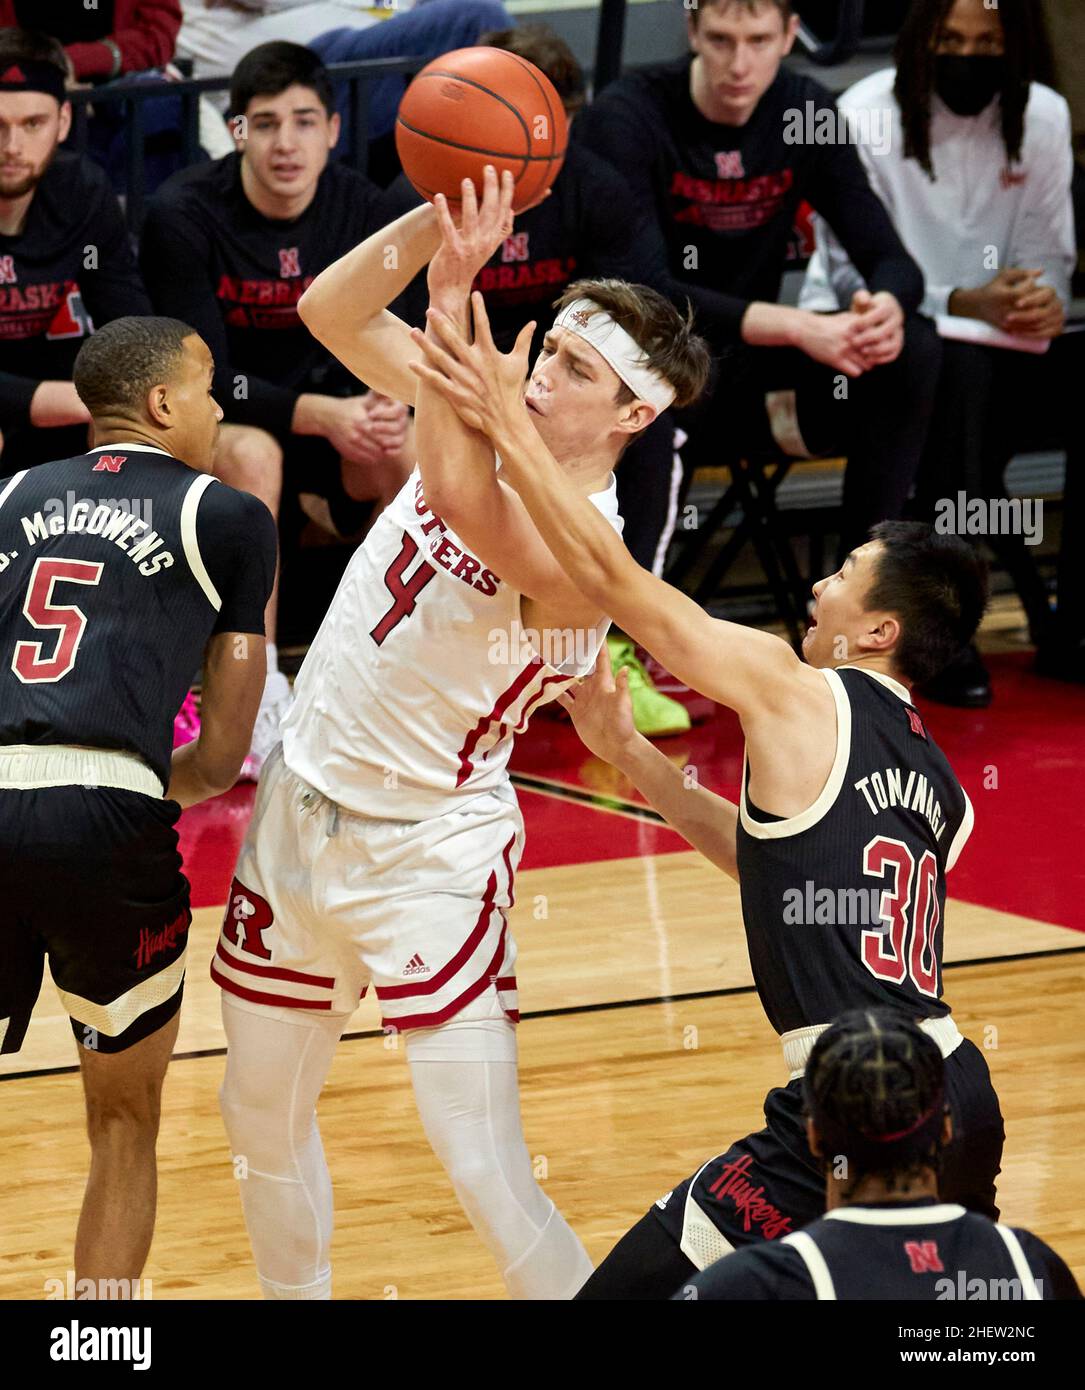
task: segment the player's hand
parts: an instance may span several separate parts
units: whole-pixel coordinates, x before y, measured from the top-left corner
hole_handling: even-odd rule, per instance
[[[499,181],[495,166],[487,165],[484,170],[482,202],[480,206],[472,179],[462,180],[458,226],[454,220],[447,200],[440,193],[434,198],[434,205],[442,238],[441,245],[431,261],[427,277],[431,302],[445,294],[453,295],[460,299],[466,295],[476,275],[511,233],[513,226],[512,204],[515,185],[511,171],[504,170]]]
[[[474,313],[475,339],[471,344],[450,316],[433,308],[427,311],[427,323],[434,329],[435,338],[414,329],[410,335],[423,352],[425,361],[411,361],[410,369],[440,392],[469,428],[479,430],[495,442],[502,430],[529,428],[531,422],[523,398],[531,342],[536,324],[530,321],[521,331],[510,354],[499,353],[492,339],[482,294],[473,292],[470,305]]]
[[[1013,311],[1005,317],[1006,331],[1025,337],[1049,339],[1059,335],[1065,326],[1065,309],[1054,287],[1049,285],[1042,285],[1028,291],[1020,296]]]
[[[894,361],[899,355],[904,345],[904,313],[895,296],[886,291],[874,293],[862,288],[852,297],[851,312],[857,315],[860,321],[852,337],[852,346],[860,355],[868,369]]]
[[[558,701],[570,714],[579,737],[590,751],[607,762],[620,766],[624,754],[640,737],[636,731],[628,688],[628,673],[626,667],[621,669],[615,682],[607,646],[603,644],[591,674],[558,696]]]
[[[806,312],[795,344],[808,356],[852,378],[860,377],[867,368],[867,364],[861,352],[855,345],[854,339],[864,326],[862,316],[852,311],[830,314]]]
[[[958,289],[951,294],[948,306],[951,314],[979,319],[1004,332],[1018,331],[1009,326],[1009,317],[1020,310],[1021,301],[1027,301],[1036,290],[1036,281],[1043,271],[1039,269],[1025,269],[1010,267],[999,271],[986,285],[973,289]]]
[[[398,454],[403,448],[407,440],[410,421],[410,412],[405,404],[370,390],[362,398],[368,406],[368,417],[374,439],[378,441],[386,455]]]
[[[321,406],[321,433],[347,462],[358,464],[377,464],[402,447],[406,434],[405,422],[402,427],[386,415],[382,397],[373,398],[371,394],[363,396],[343,398],[324,397]],[[399,405],[405,421],[407,407]],[[373,409],[379,409],[380,414],[374,419]]]

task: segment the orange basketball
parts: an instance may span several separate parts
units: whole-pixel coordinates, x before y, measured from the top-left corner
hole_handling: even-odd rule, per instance
[[[533,64],[509,52],[484,45],[452,51],[429,63],[411,82],[400,104],[396,125],[396,145],[403,168],[414,188],[430,202],[438,192],[458,202],[463,177],[470,177],[481,197],[484,165],[493,164],[499,173],[509,168],[515,179],[514,209],[518,211],[534,201],[556,179],[566,151],[567,123],[562,103],[551,81]]]

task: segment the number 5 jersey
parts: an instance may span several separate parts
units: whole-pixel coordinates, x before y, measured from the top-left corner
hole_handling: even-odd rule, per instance
[[[217,632],[263,635],[264,609],[274,576],[276,549],[275,525],[264,503],[192,469],[164,451],[139,443],[112,443],[79,456],[27,469],[0,483],[0,745],[70,745],[135,752],[154,770],[164,789],[169,781],[174,717],[199,668],[206,643]]]

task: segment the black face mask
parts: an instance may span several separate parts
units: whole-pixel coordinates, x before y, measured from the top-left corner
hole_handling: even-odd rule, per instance
[[[976,116],[1002,91],[1006,74],[1006,59],[1001,56],[970,56],[936,55],[934,85],[938,95],[951,111],[960,116]]]

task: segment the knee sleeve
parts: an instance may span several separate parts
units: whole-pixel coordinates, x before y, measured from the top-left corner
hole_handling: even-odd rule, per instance
[[[591,1272],[591,1264],[579,1241],[536,1181],[520,1123],[515,1034],[492,990],[449,1023],[434,1029],[410,1031],[407,1036],[407,1056],[418,1106],[426,1133],[477,1233],[494,1255],[510,1293],[517,1298],[571,1298]]]
[[[330,1244],[333,1222],[331,1186],[314,1110],[345,1020],[339,1017],[299,1021],[246,1010],[223,995],[223,1017],[229,1043],[226,1073],[220,1092],[221,1110],[234,1158],[234,1169],[261,1287],[267,1298],[309,1299],[330,1297]]]

